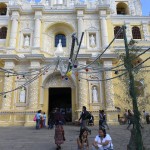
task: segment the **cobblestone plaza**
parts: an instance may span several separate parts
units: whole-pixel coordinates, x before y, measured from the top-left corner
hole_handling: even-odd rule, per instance
[[[0,130],[0,150],[55,150],[56,148],[55,144],[54,143],[54,129],[51,130],[45,129],[36,130],[32,127],[1,127]],[[126,130],[126,125],[120,125],[116,126],[110,126],[110,130],[106,131],[111,135],[114,146],[114,150],[125,150],[127,149],[127,145],[129,141],[130,137],[130,130]],[[77,147],[76,140],[79,134],[79,127],[77,126],[64,126],[66,140],[62,147],[63,150],[77,150]],[[146,147],[146,150],[150,150],[150,138],[149,133],[150,135],[150,129],[149,125],[145,125],[143,130],[142,128],[144,143]],[[92,135],[89,135],[90,146],[98,132],[97,133],[98,126],[93,126],[95,127],[90,127],[92,131]],[[91,150],[91,146],[90,149]]]

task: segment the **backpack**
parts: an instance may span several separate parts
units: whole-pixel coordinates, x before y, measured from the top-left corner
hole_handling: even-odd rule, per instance
[[[87,110],[86,113],[86,119],[90,120],[92,116]]]

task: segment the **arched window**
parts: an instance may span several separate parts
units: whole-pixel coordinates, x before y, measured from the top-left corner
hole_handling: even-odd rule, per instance
[[[129,14],[129,10],[127,5],[126,4],[121,2],[122,3],[118,3],[116,8],[118,16],[119,15],[125,15]]]
[[[66,36],[63,34],[57,34],[55,37],[55,46],[56,48],[58,44],[60,39],[61,39],[62,47],[66,47]]]
[[[7,13],[7,5],[3,3],[0,3],[0,15],[6,15]]]
[[[132,33],[133,39],[141,39],[141,37],[140,28],[138,27],[132,27]]]
[[[121,27],[120,26],[116,26],[114,29],[114,35],[116,36]],[[120,33],[117,37],[116,39],[123,39],[123,32],[120,32]]]
[[[0,39],[6,39],[7,33],[7,27],[4,27],[0,28]]]

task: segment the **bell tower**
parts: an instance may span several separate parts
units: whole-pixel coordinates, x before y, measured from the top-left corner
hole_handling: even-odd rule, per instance
[[[141,1],[139,0],[111,0],[110,3],[111,14],[118,15],[123,15],[138,16],[142,16],[142,10]]]

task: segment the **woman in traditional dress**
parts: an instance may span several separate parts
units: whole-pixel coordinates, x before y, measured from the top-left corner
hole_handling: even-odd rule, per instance
[[[55,143],[57,146],[57,150],[60,150],[61,148],[61,144],[63,144],[65,140],[64,131],[62,124],[62,122],[60,121],[58,121],[55,126],[55,133],[54,140],[55,138]]]

